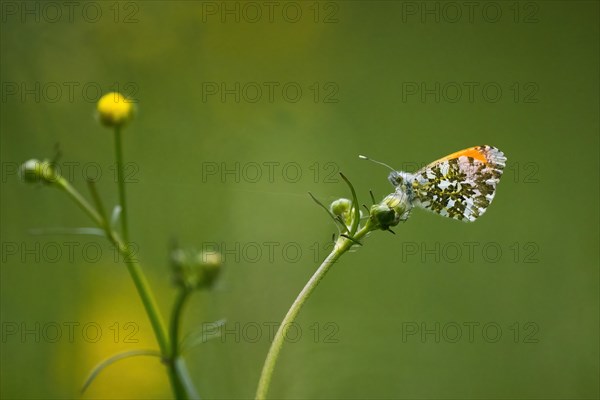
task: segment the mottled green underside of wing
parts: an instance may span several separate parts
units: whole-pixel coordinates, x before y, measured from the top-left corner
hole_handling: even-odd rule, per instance
[[[481,146],[476,149],[486,156],[487,162],[483,162],[472,157],[463,155],[449,159],[443,159],[429,165],[416,173],[412,185],[414,193],[414,205],[437,213],[443,216],[466,221],[474,221],[484,213],[494,198],[496,187],[502,174],[506,159],[501,151],[489,146]]]

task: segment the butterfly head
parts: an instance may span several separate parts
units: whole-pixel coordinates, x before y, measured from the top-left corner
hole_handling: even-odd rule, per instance
[[[412,193],[412,183],[414,179],[413,175],[409,173],[402,171],[393,171],[389,174],[388,179],[396,188],[398,190],[410,196]]]

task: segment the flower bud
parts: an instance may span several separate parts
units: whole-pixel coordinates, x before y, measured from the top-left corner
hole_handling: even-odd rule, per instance
[[[212,252],[203,252],[199,254],[198,258],[199,264],[203,272],[203,278],[202,286],[208,287],[212,287],[212,286],[221,272],[222,262],[222,255],[218,252],[214,251]]]
[[[340,198],[331,203],[330,208],[331,213],[335,216],[341,218],[345,225],[350,226],[352,222],[354,216],[352,204],[351,200],[344,198]]]
[[[370,210],[370,221],[376,229],[388,230],[390,227],[395,226],[401,221],[405,221],[408,217],[410,213],[410,207],[405,195],[397,192],[387,196],[378,204],[373,205]]]
[[[221,254],[217,252],[198,252],[194,250],[188,250],[176,249],[171,252],[170,258],[171,264],[174,275],[175,284],[190,290],[208,288],[212,287],[221,271],[222,261]]]
[[[370,221],[376,229],[386,230],[393,226],[397,225],[399,223],[399,219],[397,214],[395,211],[385,204],[380,203],[372,206],[370,210]]]
[[[119,93],[115,92],[106,94],[100,98],[97,104],[97,110],[99,118],[102,124],[108,127],[116,127],[124,125],[130,121],[133,117],[134,111],[134,105],[131,100],[128,99]]]
[[[346,214],[350,211],[352,204],[352,202],[348,199],[344,198],[340,198],[331,203],[330,207],[330,211],[336,216],[340,216],[345,217]]]
[[[48,184],[55,183],[59,177],[49,160],[40,161],[36,159],[31,159],[21,164],[19,171],[20,178],[25,182],[32,183],[42,182]]]

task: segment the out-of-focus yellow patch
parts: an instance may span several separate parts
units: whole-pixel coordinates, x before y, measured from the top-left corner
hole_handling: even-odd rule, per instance
[[[69,349],[65,349],[63,354],[68,355],[62,360],[58,360],[55,370],[65,384],[76,390],[80,389],[88,375],[97,364],[116,354],[132,350],[151,349],[158,350],[158,345],[155,339],[151,325],[145,313],[141,302],[137,296],[133,283],[126,279],[113,278],[110,289],[102,282],[101,290],[90,290],[87,297],[82,299],[74,333],[74,340]],[[172,396],[165,368],[158,357],[148,356],[136,356],[118,361],[102,370],[81,397],[92,399],[166,399]],[[105,295],[109,289],[111,295]]]

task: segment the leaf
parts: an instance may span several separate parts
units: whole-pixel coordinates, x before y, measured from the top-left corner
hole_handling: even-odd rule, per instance
[[[200,397],[195,387],[187,369],[185,362],[182,357],[177,357],[175,361],[175,368],[179,377],[180,377],[182,383],[185,389],[191,400],[200,400]]]
[[[118,223],[120,219],[121,211],[121,206],[119,205],[115,205],[111,217],[111,228],[114,229]]]
[[[336,218],[327,207],[322,204],[311,192],[308,192],[312,199],[327,212],[329,216],[333,219],[337,226],[338,223],[342,226],[343,232],[347,232],[348,230],[346,226],[339,216]]]
[[[116,354],[112,356],[98,364],[94,367],[89,375],[86,379],[82,387],[81,392],[83,394],[100,372],[117,361],[132,357],[139,356],[155,356],[160,358],[161,356],[160,352],[153,350],[132,350],[125,352]]]
[[[352,197],[352,204],[355,213],[350,230],[350,236],[354,236],[358,228],[360,220],[360,210],[358,204],[357,196],[355,190],[353,186],[343,173],[339,172],[341,176],[348,185],[351,191]]]
[[[199,328],[187,334],[184,338],[181,343],[181,352],[183,353],[198,345],[202,344],[211,339],[217,338],[221,336],[221,332],[219,328],[223,326],[226,322],[226,319],[222,319],[209,324],[204,324]]]
[[[34,235],[50,235],[54,234],[61,235],[85,235],[104,236],[104,231],[101,229],[93,227],[67,228],[63,227],[56,227],[54,228],[34,228],[29,230],[29,234]]]

